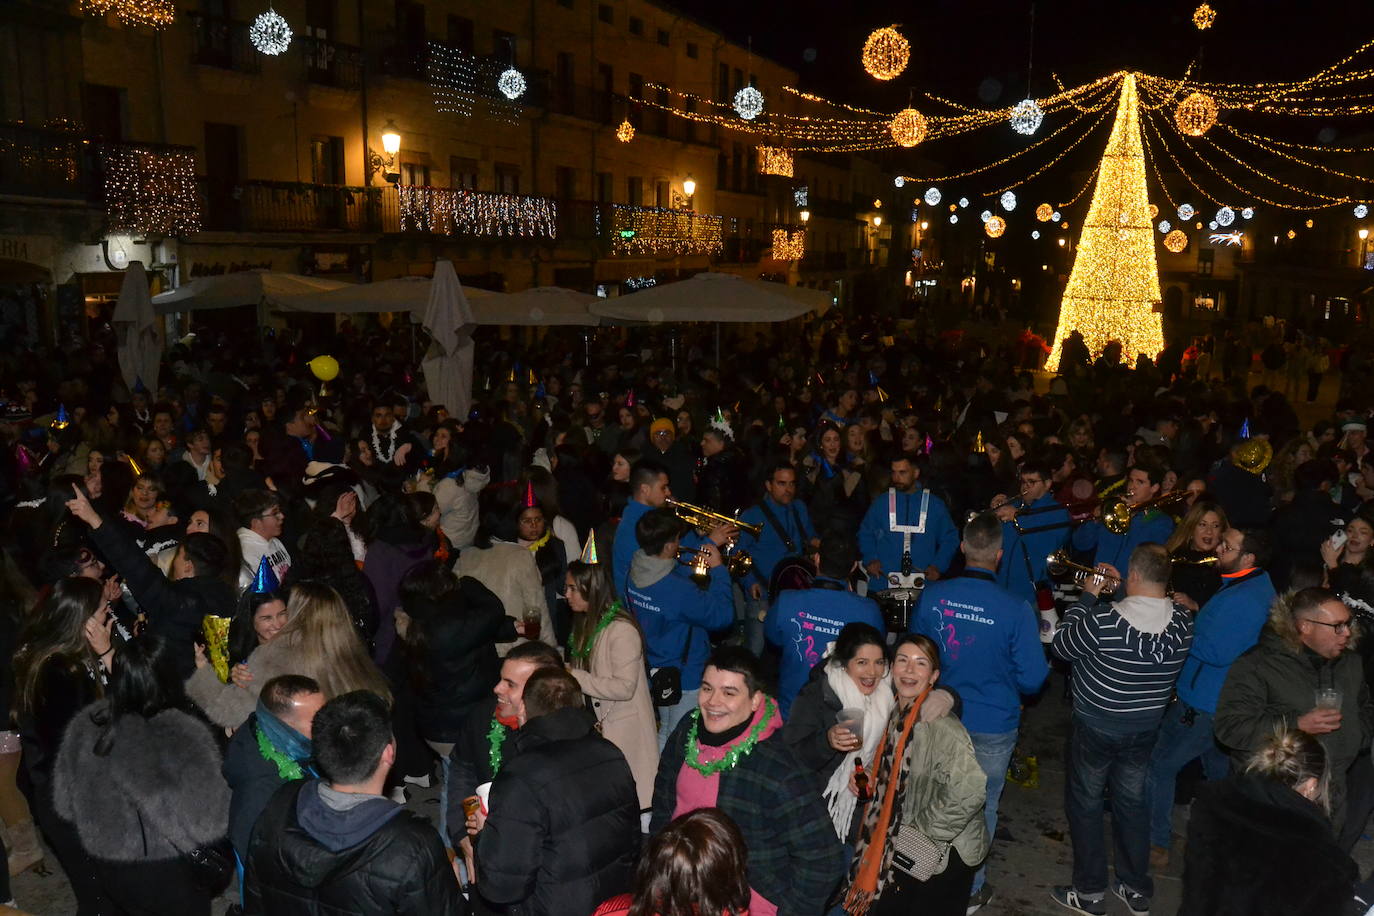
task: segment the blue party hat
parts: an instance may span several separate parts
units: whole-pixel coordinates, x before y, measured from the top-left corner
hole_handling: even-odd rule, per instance
[[[1237,437],[1243,440],[1251,438],[1251,435],[1248,418],[1246,418],[1243,422]]]
[[[261,558],[257,572],[249,590],[254,594],[264,594],[276,592],[280,589],[280,584],[266,556]]]
[[[52,429],[57,430],[65,429],[70,423],[69,416],[64,404],[60,404],[55,417],[50,425]]]

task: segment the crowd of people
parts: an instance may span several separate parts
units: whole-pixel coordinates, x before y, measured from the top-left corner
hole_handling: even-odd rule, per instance
[[[0,882],[51,857],[70,880],[80,914],[206,914],[225,888],[244,912],[625,914],[670,916],[972,914],[996,899],[998,874],[988,865],[1004,788],[1052,671],[1072,698],[1065,799],[1073,868],[1050,892],[1068,910],[1101,916],[1113,894],[1136,916],[1150,913],[1154,874],[1182,858],[1185,913],[1363,914],[1367,895],[1350,853],[1374,814],[1374,648],[1357,637],[1374,615],[1374,467],[1365,397],[1344,394],[1325,418],[1306,421],[1256,366],[1092,356],[1074,335],[1053,378],[1018,371],[1017,339],[832,318],[732,340],[722,367],[694,331],[598,332],[483,341],[470,408],[427,400],[407,337],[385,331],[188,338],[167,352],[162,387],[124,386],[106,343],[0,356],[0,508],[5,522],[0,608],[8,730],[0,734],[0,812],[8,861]],[[441,799],[433,819],[406,807],[408,791],[435,783]],[[307,366],[327,352],[344,370],[324,387]]]

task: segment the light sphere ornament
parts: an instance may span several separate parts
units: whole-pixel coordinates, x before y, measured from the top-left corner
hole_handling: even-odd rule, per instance
[[[1040,222],[1049,222],[1053,217],[1053,207],[1047,203],[1043,203],[1037,206],[1035,214],[1036,219]]]
[[[1185,203],[1178,206],[1177,213],[1179,219],[1185,221],[1190,219],[1196,214],[1196,210],[1191,204]]]
[[[895,142],[901,147],[910,148],[915,146],[925,139],[928,129],[926,118],[918,111],[912,108],[906,108],[896,114],[889,124],[889,131]]]
[[[518,69],[511,67],[502,72],[498,78],[497,83],[498,89],[509,99],[514,100],[523,95],[527,88],[525,79]]]
[[[864,69],[874,78],[885,81],[893,79],[902,73],[909,61],[910,53],[910,45],[906,38],[892,26],[876,29],[868,36],[863,48],[861,58]]]
[[[1241,217],[1246,220],[1252,219],[1255,211],[1252,207],[1246,207],[1241,212]]]
[[[1353,208],[1353,212],[1356,218],[1363,219],[1367,217],[1369,212],[1368,206],[1362,203],[1360,203]]]
[[[1168,234],[1172,228],[1171,223],[1167,220],[1161,220],[1158,225],[1158,231],[1162,234]]]
[[[1166,235],[1163,242],[1165,248],[1170,252],[1176,254],[1183,252],[1186,248],[1188,243],[1188,237],[1182,230],[1176,229]]]
[[[1152,220],[1158,217],[1159,213],[1159,209],[1157,205],[1151,203],[1148,208],[1150,216]]]
[[[761,92],[753,86],[749,85],[742,88],[734,95],[733,102],[734,109],[741,118],[747,121],[751,121],[763,112],[764,104],[764,98]]]
[[[958,224],[959,220],[957,213],[952,213],[949,217],[950,224]]]
[[[290,44],[293,34],[286,20],[270,8],[257,16],[250,28],[250,41],[259,52],[271,56],[281,55]]]
[[[990,210],[983,210],[980,215],[980,221],[985,224],[994,217]]]
[[[935,206],[939,204],[942,198],[941,193],[937,187],[932,186],[925,191],[923,198],[926,204],[931,206]]]
[[[1030,136],[1038,130],[1043,121],[1043,111],[1034,99],[1028,98],[1019,102],[1013,107],[1009,120],[1013,130],[1022,135]]]
[[[1032,230],[1030,234],[1033,240],[1037,240],[1040,238],[1040,234],[1039,230]]]
[[[999,216],[993,216],[985,222],[985,232],[991,238],[998,238],[1004,234],[1006,227],[1006,223],[1004,219]]]
[[[1192,19],[1193,23],[1198,30],[1202,31],[1208,29],[1215,23],[1217,13],[1208,3],[1204,2],[1195,9]]]
[[[1188,136],[1201,137],[1216,123],[1218,110],[1214,99],[1205,93],[1193,92],[1181,101],[1175,111],[1174,118],[1178,129]]]
[[[1051,221],[1059,221],[1061,217],[1060,211],[1054,210],[1051,215]]]
[[[902,176],[896,176],[893,181],[894,187],[898,188],[902,188],[905,183],[905,178]]]
[[[619,141],[623,143],[628,143],[633,140],[636,132],[634,126],[628,119],[623,120],[616,130],[616,136]]]
[[[961,197],[958,202],[958,207],[963,208],[968,208],[970,201],[965,197]]]
[[[1216,212],[1215,219],[1216,224],[1223,227],[1229,226],[1235,221],[1236,215],[1234,211],[1228,206],[1223,206]]]
[[[1017,198],[1014,192],[1009,190],[1003,193],[1000,198],[1000,205],[1008,212],[1014,211],[1017,205]]]
[[[1216,220],[1213,220],[1208,223],[1209,230],[1214,231],[1218,228],[1218,224]]]

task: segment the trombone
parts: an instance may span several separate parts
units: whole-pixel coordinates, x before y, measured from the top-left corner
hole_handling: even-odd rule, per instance
[[[749,533],[757,539],[764,529],[763,523],[750,524],[728,515],[704,507],[668,498],[665,503],[679,519],[703,534],[721,525],[728,525]],[[722,550],[723,559],[733,579],[742,579],[753,571],[754,561],[748,553],[736,547],[736,538],[732,538]]]
[[[1189,494],[1185,491],[1173,491],[1133,506],[1121,497],[1110,497],[1102,503],[1102,524],[1113,534],[1124,535],[1129,529],[1135,515],[1151,510],[1169,507],[1187,500]]]
[[[1070,559],[1067,551],[1062,549],[1049,555],[1046,559],[1048,572],[1053,576],[1061,576],[1067,573],[1072,573],[1073,580],[1081,585],[1090,576],[1100,577],[1103,581],[1102,594],[1112,594],[1121,584],[1121,580],[1117,577],[1100,571],[1094,568],[1074,562]]]

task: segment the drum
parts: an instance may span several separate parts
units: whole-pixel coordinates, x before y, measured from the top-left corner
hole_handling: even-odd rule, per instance
[[[921,587],[910,587],[908,588],[891,588],[876,592],[874,596],[878,603],[889,632],[898,634],[908,632],[913,614],[921,594]]]
[[[770,578],[768,590],[768,598],[770,606],[776,604],[781,591],[810,588],[816,572],[809,560],[798,556],[788,556],[778,562]]]

